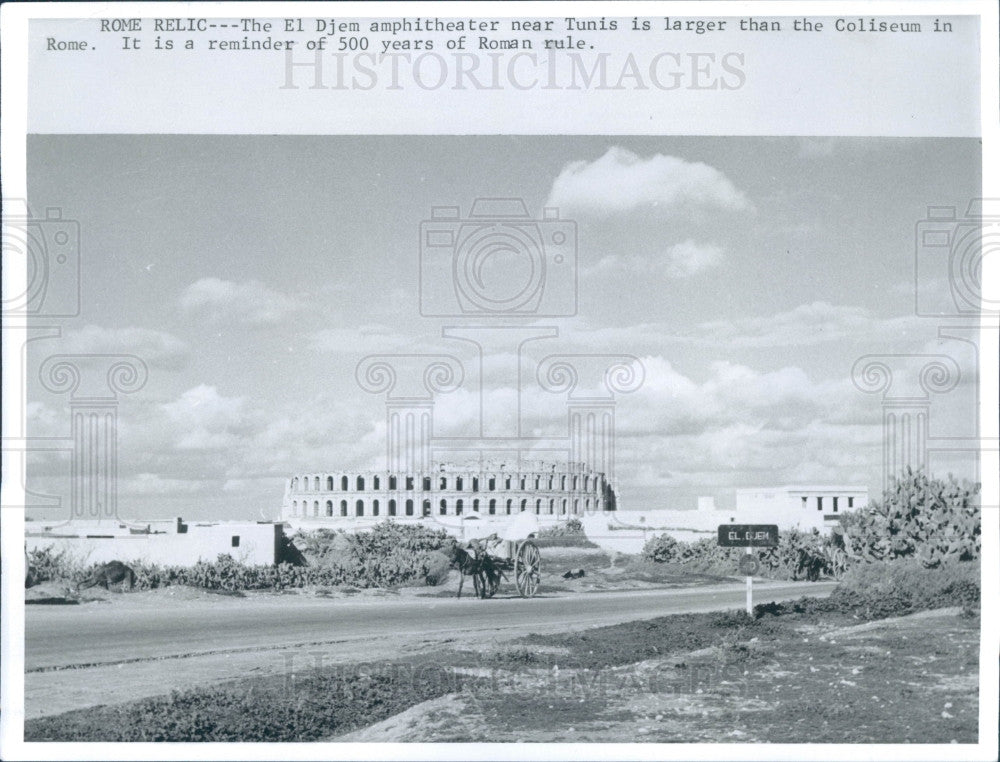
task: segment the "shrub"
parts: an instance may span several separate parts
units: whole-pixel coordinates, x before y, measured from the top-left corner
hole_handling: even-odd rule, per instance
[[[951,560],[964,561],[979,558],[981,549],[981,510],[979,504],[980,485],[960,484],[950,475],[947,482],[930,478],[921,471],[908,470],[895,481],[880,501],[873,501],[865,508],[843,515],[840,523],[846,553],[855,561],[886,561],[901,558],[917,558],[925,567],[934,567]]]
[[[644,545],[642,552],[642,557],[647,560],[658,563],[668,563],[680,560],[686,544],[680,542],[668,534],[661,534],[649,538]]]
[[[582,523],[579,519],[574,517],[558,524],[540,529],[536,534],[536,538],[543,538],[581,536],[585,535]]]
[[[906,614],[922,610],[960,605],[966,612],[978,612],[980,605],[980,563],[949,561],[929,569],[920,558],[912,558],[886,562],[862,563],[849,570],[829,599],[840,609],[865,619],[875,619]]]

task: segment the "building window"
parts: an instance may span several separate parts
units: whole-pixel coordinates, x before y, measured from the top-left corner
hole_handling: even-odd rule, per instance
[[[380,479],[377,475],[373,477],[373,489],[376,490],[380,489]]]
[[[520,489],[523,490],[525,489],[526,479],[522,476],[520,479]]]
[[[838,507],[839,497],[835,495],[832,499],[832,504],[833,502],[832,508],[833,512],[838,512],[839,506]]]
[[[463,480],[461,476],[457,477],[455,481],[456,487],[456,491],[462,491],[463,489]]]
[[[424,477],[422,481],[422,487],[423,491],[431,491],[431,477]]]
[[[574,501],[573,508],[573,513],[578,515],[579,511],[579,499],[575,499]]]
[[[522,499],[520,503],[520,511],[523,512],[526,510],[527,505],[527,501],[526,499]]]
[[[356,500],[356,516],[360,517],[364,515],[364,505],[363,500]]]
[[[412,491],[414,488],[414,478],[411,476],[406,476],[405,479],[405,489],[408,491]]]
[[[407,499],[405,505],[405,514],[408,516],[414,516],[414,501],[411,499]]]
[[[489,503],[489,515],[495,515],[496,511],[496,499],[491,499]]]
[[[460,499],[456,501],[456,515],[462,515],[463,511],[463,500]]]
[[[390,499],[388,505],[388,516],[396,516],[397,510],[397,504],[395,499]]]
[[[356,479],[356,491],[363,491],[365,488],[365,482],[363,476],[358,476]]]
[[[440,515],[446,515],[447,511],[446,510],[446,500],[442,499],[440,502],[439,511]]]
[[[346,500],[341,500],[340,505],[340,515],[345,518],[348,514],[348,504]]]
[[[854,497],[849,497],[847,498],[848,502],[848,509],[853,508],[854,504]]]
[[[397,490],[397,478],[394,474],[389,477],[389,490]]]
[[[325,509],[326,507],[326,517],[333,517],[333,505],[332,501],[328,500],[327,499]]]
[[[431,504],[430,500],[424,500],[422,504],[422,516],[431,516]]]
[[[348,476],[344,475],[341,480],[341,490],[347,492],[349,485]]]
[[[494,491],[496,487],[496,482],[495,478],[491,477],[488,481],[488,490],[490,491]]]
[[[823,508],[823,497],[821,496],[817,496],[816,503],[817,501],[817,510],[822,512]]]
[[[334,487],[334,480],[332,476],[328,476],[327,479],[327,488],[326,486],[327,491],[333,491]]]
[[[480,503],[479,499],[475,499],[473,502],[473,511],[475,512],[479,512],[480,508]]]
[[[567,510],[567,500],[563,498],[561,506],[561,511],[559,511],[563,514],[566,514]]]
[[[512,477],[509,476],[505,477],[505,489],[509,490],[511,487],[511,478]]]
[[[554,514],[554,509],[555,503],[554,499],[550,499],[548,505],[548,513],[550,514]]]
[[[472,480],[472,491],[474,492],[478,492],[479,490],[479,481],[478,477],[473,477]]]
[[[563,475],[560,482],[561,486],[561,490],[565,491],[566,487],[566,477],[567,476]]]
[[[535,512],[536,514],[540,514],[541,510],[541,501],[540,499],[536,499]]]
[[[447,479],[444,475],[440,479],[440,489],[443,490],[447,489]]]
[[[807,507],[807,502],[808,500],[806,496],[802,496],[801,499],[801,507],[804,509],[808,508]]]
[[[379,501],[375,498],[372,505],[372,516],[379,516]]]
[[[236,548],[240,547],[240,536],[235,535],[231,537],[231,547]]]

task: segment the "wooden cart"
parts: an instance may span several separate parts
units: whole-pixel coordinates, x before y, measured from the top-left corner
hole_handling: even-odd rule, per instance
[[[530,539],[512,541],[488,539],[479,543],[476,549],[477,557],[476,567],[472,574],[475,591],[478,596],[485,599],[495,596],[503,579],[511,574],[516,588],[521,597],[528,598],[535,596],[540,586],[541,562],[541,554],[537,545]]]

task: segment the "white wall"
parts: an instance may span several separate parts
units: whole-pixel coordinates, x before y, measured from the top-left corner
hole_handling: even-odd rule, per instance
[[[283,530],[280,524],[240,523],[216,523],[205,527],[189,523],[187,533],[168,532],[161,534],[117,534],[111,537],[86,537],[87,534],[113,534],[109,531],[93,530],[86,531],[77,536],[60,536],[56,534],[30,534],[25,537],[27,549],[32,550],[53,546],[58,550],[66,550],[76,559],[84,563],[101,563],[117,560],[127,563],[142,562],[168,565],[191,566],[200,560],[215,561],[219,554],[228,554],[237,560],[251,565],[272,564],[276,562]],[[239,536],[239,547],[233,547],[231,539]],[[67,527],[62,527],[60,534],[68,535]]]

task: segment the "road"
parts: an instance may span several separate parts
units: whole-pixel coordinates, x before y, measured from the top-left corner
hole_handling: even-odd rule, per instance
[[[739,608],[745,604],[745,586],[735,584],[641,591],[549,595],[527,600],[513,597],[483,601],[473,598],[394,598],[331,600],[283,597],[186,601],[174,607],[169,601],[143,607],[133,606],[125,595],[109,604],[89,604],[82,606],[27,606],[25,668],[29,673],[77,667],[128,663],[212,654],[235,654],[315,645],[363,660],[375,642],[411,645],[419,641],[468,636],[472,634],[514,637],[521,634],[583,628],[682,613]],[[754,603],[830,594],[835,583],[767,583],[755,584]]]

